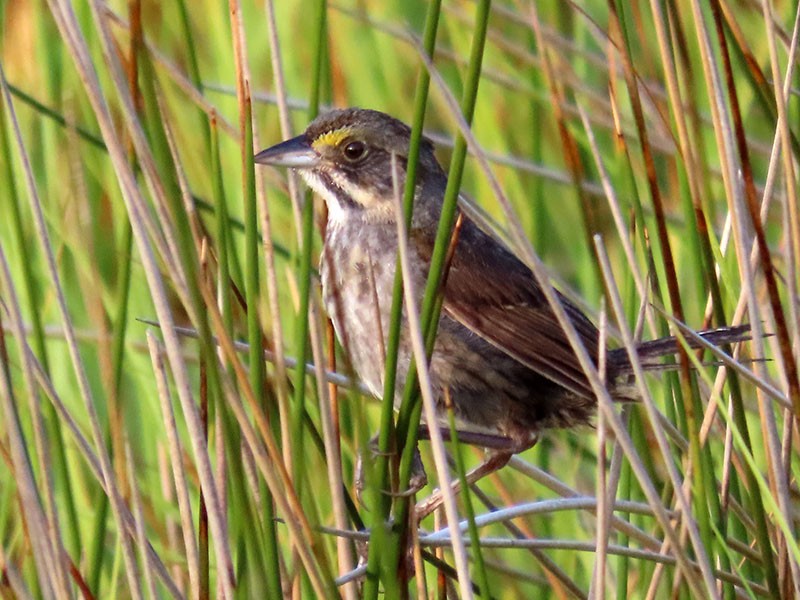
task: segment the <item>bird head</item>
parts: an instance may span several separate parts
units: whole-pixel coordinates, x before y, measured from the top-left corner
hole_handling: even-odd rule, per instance
[[[327,202],[330,221],[353,218],[375,221],[391,221],[394,217],[394,176],[401,191],[404,185],[411,130],[406,124],[379,111],[355,108],[327,112],[313,121],[303,134],[266,149],[256,155],[254,162],[296,169],[308,185]],[[417,188],[445,181],[445,176],[434,155],[432,142],[425,138],[421,145],[417,175]],[[395,176],[392,172],[393,155],[395,168]]]

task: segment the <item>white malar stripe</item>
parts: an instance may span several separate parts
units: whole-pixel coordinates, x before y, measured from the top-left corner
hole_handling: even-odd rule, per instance
[[[335,184],[343,190],[345,194],[352,198],[355,203],[362,207],[361,218],[369,222],[388,222],[394,220],[394,214],[392,202],[392,198],[375,195],[374,190],[368,190],[358,186],[338,172],[332,171],[328,173],[332,178]]]
[[[345,219],[345,210],[340,204],[336,195],[329,190],[315,172],[310,170],[298,170],[301,176],[309,187],[316,193],[323,198],[327,205],[328,211],[328,219],[329,223],[343,222]]]
[[[393,220],[393,211],[391,198],[377,197],[366,190],[356,185],[335,170],[326,172],[343,194],[351,198],[360,208],[360,217],[368,222],[386,222]],[[346,212],[354,209],[349,206],[342,206],[337,195],[329,189],[314,170],[297,170],[310,188],[324,199],[328,207],[328,219],[329,223],[343,222],[346,217]]]

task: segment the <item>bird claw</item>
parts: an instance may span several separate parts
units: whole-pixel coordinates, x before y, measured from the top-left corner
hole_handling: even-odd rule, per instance
[[[383,493],[392,497],[407,498],[415,495],[426,486],[428,482],[426,472],[418,449],[415,449],[408,486],[405,490],[395,492],[384,490]]]

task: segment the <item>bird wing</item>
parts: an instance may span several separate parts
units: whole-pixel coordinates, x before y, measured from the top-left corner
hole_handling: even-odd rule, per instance
[[[499,243],[482,231],[465,217],[447,277],[443,305],[444,313],[532,370],[580,396],[594,399],[594,394],[586,377],[568,340],[530,270]],[[559,292],[561,303],[593,360],[598,361],[598,331],[585,315]],[[432,251],[432,243],[416,245],[424,256]]]

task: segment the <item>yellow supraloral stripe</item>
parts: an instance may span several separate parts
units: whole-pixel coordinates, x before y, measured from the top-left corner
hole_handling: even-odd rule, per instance
[[[346,126],[323,134],[316,138],[312,143],[312,147],[317,150],[322,146],[326,146],[335,147],[346,138],[350,136],[353,127]]]

